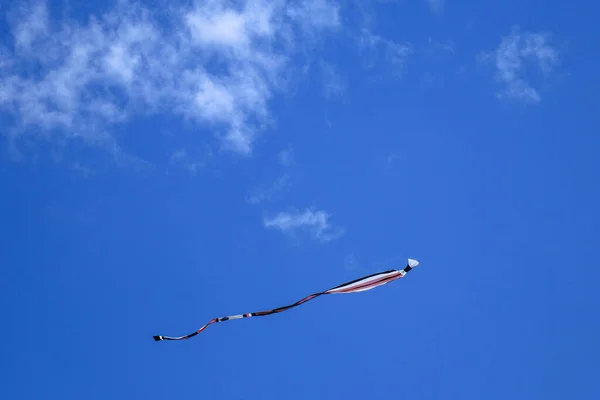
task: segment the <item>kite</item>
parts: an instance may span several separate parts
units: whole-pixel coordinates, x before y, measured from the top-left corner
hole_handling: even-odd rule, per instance
[[[312,294],[292,304],[274,309],[229,316],[214,318],[207,323],[195,332],[183,336],[175,337],[157,335],[153,337],[155,341],[170,340],[183,340],[188,339],[204,331],[210,325],[221,322],[237,319],[269,315],[279,313],[300,305],[321,295],[351,293],[366,291],[395,280],[404,277],[407,272],[419,265],[419,261],[412,259],[408,259],[407,266],[400,270],[390,270],[369,275],[340,285],[322,292]]]

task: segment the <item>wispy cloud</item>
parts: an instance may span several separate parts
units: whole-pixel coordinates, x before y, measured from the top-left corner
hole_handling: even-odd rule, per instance
[[[391,40],[375,34],[368,27],[362,27],[358,42],[359,48],[363,56],[363,60],[367,69],[372,69],[379,65],[384,65],[390,68],[393,76],[400,77],[404,72],[406,61],[409,56],[414,52],[411,44],[407,42],[401,43]]]
[[[283,151],[278,152],[277,159],[280,165],[285,166],[283,167],[290,166],[294,161],[293,152],[294,151],[290,148],[282,150]]]
[[[456,54],[456,46],[454,42],[449,40],[443,41],[437,41],[430,37],[428,40],[428,46],[426,52],[432,55],[452,54],[452,55]]]
[[[248,198],[247,201],[252,204],[257,204],[268,201],[272,200],[274,196],[290,186],[290,178],[288,174],[284,174],[272,183],[260,185],[254,188]]]
[[[75,162],[71,165],[71,169],[77,173],[85,178],[87,178],[94,173],[93,169],[84,165],[79,162]]]
[[[278,178],[270,183],[261,184],[253,187],[246,199],[248,203],[255,205],[262,203],[269,202],[286,190],[290,189],[292,180],[290,172],[283,172]],[[291,148],[287,148],[277,153],[277,162],[285,171],[293,162],[293,152]]]
[[[298,232],[305,232],[310,234],[313,238],[323,242],[331,241],[338,238],[343,235],[344,231],[342,228],[337,228],[332,226],[329,221],[330,216],[327,212],[320,210],[306,209],[303,211],[285,212],[281,212],[272,217],[263,219],[265,228],[272,228],[277,229],[287,234],[295,234]]]
[[[300,26],[304,28],[304,31],[310,33],[317,32],[322,29],[327,29],[336,28],[341,25],[340,12],[340,6],[329,0],[293,0],[287,9],[287,15],[297,22]]]
[[[173,4],[168,11],[151,9],[122,0],[105,15],[92,16],[86,24],[68,20],[52,23],[49,10],[44,2],[29,3],[12,12],[10,20],[13,46],[0,52],[0,110],[12,114],[17,122],[17,135],[38,132],[48,140],[77,139],[115,151],[120,147],[110,129],[137,117],[159,112],[173,114],[215,130],[226,149],[243,154],[251,153],[256,135],[270,122],[269,101],[285,87],[292,61],[298,55],[296,39],[300,35],[317,36],[340,27],[339,6],[332,0],[291,1],[279,0],[228,1],[198,0],[191,5]]]
[[[495,51],[481,54],[481,60],[486,61],[493,61],[496,70],[495,79],[505,87],[498,95],[501,98],[510,98],[535,104],[540,102],[541,98],[540,93],[525,78],[524,68],[526,63],[531,63],[541,70],[543,77],[547,77],[559,62],[559,52],[550,45],[550,35],[543,33],[521,33],[518,27],[514,27],[509,35],[502,38],[498,47]]]
[[[434,13],[438,14],[442,12],[443,12],[445,1],[446,0],[424,0],[428,3],[430,10]]]
[[[400,160],[403,158],[398,154],[394,152],[391,153],[390,152],[386,158],[387,165],[388,164],[393,164],[395,161]]]
[[[212,156],[211,150],[207,147],[202,157],[198,159],[194,158],[190,155],[186,149],[181,148],[172,153],[170,160],[170,164],[179,166],[188,171],[192,176],[196,175],[199,168],[205,167],[208,163]]]
[[[361,268],[359,263],[355,255],[353,254],[349,254],[345,257],[344,262],[344,269],[348,271],[355,271]]]
[[[323,82],[323,86],[324,94],[326,98],[330,98],[334,97],[341,96],[346,92],[346,82],[344,78],[339,74],[335,66],[322,60],[320,64],[321,71],[321,75]]]
[[[405,71],[407,60],[414,52],[412,44],[407,41],[401,41],[376,34],[377,22],[377,5],[371,1],[365,0],[358,0],[353,3],[357,10],[359,18],[358,25],[358,31],[355,37],[357,46],[363,66],[375,80],[388,77],[397,78],[402,77]],[[375,3],[394,3],[396,0],[379,0]]]

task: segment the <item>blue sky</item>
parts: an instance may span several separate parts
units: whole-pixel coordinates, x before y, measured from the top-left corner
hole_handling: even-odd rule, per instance
[[[382,1],[285,0],[160,2],[8,2],[0,5],[0,130],[1,136],[0,195],[0,302],[4,311],[0,347],[0,397],[9,399],[204,398],[210,399],[405,398],[434,399],[597,399],[600,354],[599,283],[600,178],[597,103],[598,91],[597,4],[526,1],[491,2],[428,0]],[[189,334],[214,317],[274,308],[363,275],[404,266],[409,256],[422,264],[403,279],[365,293],[320,298],[283,314],[215,325],[187,342],[154,342],[151,336]]]

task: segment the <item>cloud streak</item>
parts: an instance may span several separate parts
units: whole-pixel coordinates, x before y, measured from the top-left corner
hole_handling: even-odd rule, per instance
[[[256,135],[270,123],[269,100],[285,88],[291,63],[299,55],[296,39],[301,35],[318,35],[336,30],[340,25],[339,8],[332,0],[290,1],[278,0],[234,1],[198,0],[190,6],[176,5],[167,13],[124,1],[105,14],[91,17],[85,25],[69,19],[53,25],[46,3],[32,3],[13,12],[10,25],[12,37],[11,46],[0,47],[0,110],[11,115],[16,122],[14,127],[15,137],[34,132],[49,140],[79,139],[88,144],[118,151],[118,142],[110,130],[135,118],[157,113],[170,114],[215,130],[224,148],[242,154],[251,154]]]
[[[332,226],[329,221],[330,216],[327,212],[320,210],[306,209],[302,211],[286,212],[281,212],[272,217],[264,219],[263,223],[266,228],[276,229],[286,234],[294,235],[298,232],[310,233],[311,237],[322,242],[327,242],[338,238],[343,235],[344,229]]]

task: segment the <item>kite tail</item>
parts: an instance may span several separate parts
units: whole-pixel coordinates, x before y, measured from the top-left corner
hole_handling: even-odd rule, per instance
[[[324,292],[318,292],[310,295],[292,304],[285,306],[269,310],[242,314],[215,318],[210,321],[195,332],[179,337],[173,337],[158,335],[153,336],[155,341],[168,340],[183,340],[188,339],[200,333],[210,325],[216,323],[237,319],[269,315],[281,312],[302,304],[319,296],[328,293]]]
[[[275,314],[293,308],[322,295],[350,293],[366,291],[400,278],[404,277],[406,273],[419,264],[417,260],[408,259],[407,266],[401,270],[391,270],[370,275],[345,283],[325,291],[311,294],[292,304],[285,306],[269,310],[222,317],[214,318],[194,332],[183,336],[175,337],[157,335],[153,336],[155,341],[170,340],[183,340],[188,339],[204,331],[209,325],[230,320]]]
[[[175,337],[166,336],[160,335],[154,335],[153,337],[155,341],[168,340],[183,340],[188,339],[200,333],[204,330],[210,325],[214,323],[219,322],[219,318],[214,318],[199,329],[196,331],[192,333],[183,336]]]

